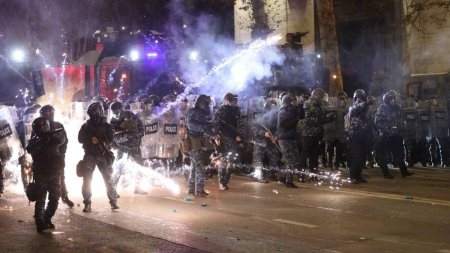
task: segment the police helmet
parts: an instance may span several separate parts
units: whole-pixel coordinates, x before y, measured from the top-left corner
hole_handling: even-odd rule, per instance
[[[113,112],[118,110],[122,110],[123,109],[123,105],[122,102],[116,101],[114,103],[113,101],[110,105],[111,112],[112,110]]]
[[[347,93],[343,91],[339,91],[336,96],[336,97],[340,98],[344,98],[344,99],[348,98],[348,97]]]
[[[32,129],[37,135],[41,135],[50,131],[50,127],[48,119],[45,118],[41,116],[41,117],[36,118],[32,123]]]
[[[353,99],[355,101],[358,99],[362,99],[360,100],[366,101],[367,99],[367,95],[365,91],[361,89],[358,89],[354,92]]]
[[[328,94],[324,90],[320,88],[315,88],[311,93],[311,98],[312,98],[317,101],[327,101],[328,99]]]
[[[88,106],[87,113],[91,119],[93,118],[97,118],[102,117],[104,113],[103,106],[100,102],[95,102],[93,103],[92,103]]]
[[[224,103],[228,105],[236,105],[238,100],[238,95],[237,95],[233,93],[227,93],[224,97]]]
[[[168,95],[167,95],[162,98],[162,102],[165,104],[167,104],[171,102],[173,102],[177,99],[176,98],[174,95],[170,94]]]
[[[194,102],[194,108],[196,108],[201,109],[205,111],[209,111],[209,107],[211,102],[211,98],[209,96],[202,94],[198,96],[197,96]]]
[[[153,101],[153,105],[155,106],[159,106],[160,101],[160,97],[156,95],[152,94],[154,95],[150,95],[149,98]]]
[[[265,101],[263,108],[266,110],[270,110],[276,106],[277,106],[277,102],[276,101],[272,99],[269,99]]]
[[[48,104],[42,107],[39,112],[41,117],[43,117],[47,119],[48,120],[53,121],[54,117],[54,113],[55,111],[54,107]]]
[[[140,101],[140,103],[141,109],[145,109],[150,110],[152,109],[154,104],[153,105],[153,100],[147,97]]]
[[[34,104],[30,106],[25,109],[24,114],[24,115],[31,114],[37,114],[39,109],[42,107],[38,104]]]
[[[148,96],[144,94],[140,94],[142,95],[138,95],[135,99],[135,102],[137,102],[141,103],[144,99],[148,98]]]
[[[282,102],[281,100],[282,105],[287,106],[285,105],[289,105],[295,102],[296,101],[296,97],[292,94],[290,93],[285,94],[282,98]]]
[[[383,102],[388,105],[390,105],[392,106],[396,104],[396,100],[397,92],[394,91],[394,90],[390,90],[384,94],[383,97]]]

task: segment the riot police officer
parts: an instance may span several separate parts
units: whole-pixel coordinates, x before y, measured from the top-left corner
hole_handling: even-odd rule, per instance
[[[194,194],[197,196],[204,197],[209,194],[204,190],[205,174],[205,156],[207,153],[205,145],[206,140],[205,136],[214,137],[213,127],[213,123],[208,119],[210,114],[210,106],[211,98],[201,93],[194,101],[194,108],[189,109],[186,114],[186,136],[191,164],[191,169],[188,182],[188,194]]]
[[[323,125],[332,121],[336,118],[336,112],[327,113],[323,110],[322,105],[328,98],[327,94],[324,90],[317,88],[312,91],[310,99],[305,103],[304,107],[305,111],[304,126],[302,134],[302,151],[300,157],[300,166],[302,170],[307,168],[307,160],[309,160],[309,168],[310,172],[317,172],[318,168],[319,146],[319,142],[321,141],[324,132]]]
[[[364,90],[359,89],[354,92],[353,103],[349,109],[350,124],[348,134],[351,149],[350,156],[351,161],[350,166],[350,178],[352,184],[364,183],[368,182],[361,175],[362,170],[365,166],[366,159],[371,147],[372,139],[373,139],[371,125],[372,127],[371,119],[368,113],[369,106],[373,101],[367,101],[367,96]]]
[[[111,123],[114,124],[114,132],[113,145],[118,151],[118,159],[121,159],[125,154],[135,162],[141,165],[144,165],[140,150],[140,141],[144,131],[143,123],[134,113],[129,110],[124,110],[121,102],[115,101],[117,102],[112,103],[110,107],[112,112],[115,117],[111,118]],[[124,174],[123,168],[121,168],[113,173],[113,183],[116,188],[121,176]],[[134,194],[147,194],[144,190],[139,188],[139,173],[135,173],[135,177],[136,181]]]
[[[277,116],[276,101],[269,99],[264,104],[264,112],[256,118],[252,126],[252,131],[254,134],[253,161],[254,170],[259,174],[259,182],[264,183],[268,183],[267,174],[270,172],[274,172],[278,170],[278,165],[281,158],[280,150],[276,138],[275,133],[277,125]],[[266,155],[267,155],[269,162],[268,168],[265,168],[263,161]]]
[[[82,126],[78,135],[78,140],[83,146],[85,153],[83,160],[85,165],[83,169],[83,180],[82,191],[84,207],[83,212],[91,212],[91,183],[94,170],[97,165],[103,177],[107,189],[107,193],[112,210],[119,209],[117,202],[117,194],[112,182],[112,165],[115,158],[110,149],[113,139],[113,129],[112,125],[106,122],[106,117],[103,116],[104,113],[102,104],[96,102],[89,105],[87,112],[89,117],[89,118]]]
[[[277,137],[280,148],[285,165],[284,182],[287,188],[298,188],[293,182],[293,174],[295,170],[300,168],[299,163],[299,153],[296,141],[296,131],[299,118],[299,113],[295,104],[296,102],[296,98],[294,95],[287,93],[282,98],[282,106],[279,111],[277,117]]]
[[[58,201],[61,195],[61,179],[63,174],[64,162],[64,153],[60,153],[67,140],[65,134],[62,130],[55,130],[51,132],[50,121],[43,117],[38,117],[33,121],[32,126],[34,133],[27,146],[27,150],[31,155],[33,159],[33,175],[36,186],[36,192],[33,193],[37,198],[35,206],[35,221],[38,233],[46,229],[55,227],[51,220],[57,209],[58,205]],[[48,192],[48,203],[45,209],[45,203]]]
[[[383,95],[383,103],[379,106],[375,115],[375,126],[378,132],[377,140],[375,145],[376,159],[378,164],[382,170],[384,178],[388,179],[392,179],[393,177],[388,168],[388,162],[392,153],[393,163],[399,166],[402,177],[409,176],[413,174],[407,170],[405,163],[405,156],[402,133],[401,110],[400,106],[397,104],[396,91],[391,90]]]
[[[40,116],[45,118],[45,119],[49,121],[50,125],[50,131],[60,130],[63,135],[65,136],[65,140],[66,140],[60,147],[60,153],[63,158],[63,163],[64,161],[68,143],[67,135],[65,130],[63,126],[60,122],[54,121],[54,117],[55,109],[50,105],[44,105],[40,110],[39,112]],[[71,208],[75,205],[74,204],[68,197],[68,193],[67,188],[65,182],[65,177],[64,172],[65,162],[64,164],[63,171],[61,181],[61,199],[63,203],[67,205]]]
[[[217,130],[220,136],[218,143],[218,151],[220,154],[220,161],[218,170],[219,184],[219,190],[229,190],[228,185],[231,175],[231,171],[239,161],[238,152],[238,145],[242,145],[242,141],[239,130],[240,109],[237,105],[238,101],[238,95],[231,93],[227,93],[224,97],[223,103],[217,110],[215,114],[215,123],[217,126]]]

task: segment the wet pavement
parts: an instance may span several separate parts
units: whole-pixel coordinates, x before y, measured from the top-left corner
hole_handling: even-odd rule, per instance
[[[443,168],[433,169],[414,168],[415,175],[407,178],[401,178],[398,171],[394,170],[395,180],[382,179],[380,169],[367,169],[363,173],[369,183],[354,185],[346,183],[336,189],[336,185],[323,184],[319,187],[315,182],[297,183],[299,189],[289,189],[275,182],[261,184],[250,178],[235,176],[231,179],[230,190],[223,192],[217,190],[217,177],[207,180],[206,188],[211,194],[205,198],[187,197],[183,194],[176,195],[165,189],[155,188],[146,195],[136,195],[126,192],[120,192],[119,204],[121,208],[117,211],[110,211],[107,197],[94,195],[91,213],[83,213],[81,194],[73,191],[70,195],[77,205],[71,210],[61,203],[54,221],[57,227],[55,231],[42,234],[36,232],[32,216],[35,203],[30,204],[23,195],[8,192],[0,200],[0,242],[1,252],[211,252],[428,252],[450,252],[450,169]],[[178,177],[179,184],[184,186],[183,179]]]

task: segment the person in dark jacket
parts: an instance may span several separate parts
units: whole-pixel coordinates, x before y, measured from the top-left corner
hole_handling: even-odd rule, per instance
[[[350,165],[350,178],[352,184],[364,183],[368,182],[361,175],[362,170],[365,166],[366,158],[369,153],[373,139],[373,134],[371,118],[368,114],[369,105],[373,103],[371,100],[367,101],[367,96],[364,90],[359,89],[354,92],[353,103],[349,108],[350,126],[348,132],[348,136],[351,150],[350,155],[351,162]]]
[[[78,140],[83,146],[85,153],[83,160],[84,160],[85,166],[83,173],[83,180],[82,191],[84,207],[83,212],[91,212],[91,183],[94,170],[97,165],[103,177],[106,187],[110,205],[112,210],[119,209],[117,202],[117,194],[112,181],[112,165],[115,158],[110,149],[113,139],[113,128],[110,124],[106,122],[106,117],[104,117],[103,107],[101,103],[96,102],[89,105],[87,112],[90,118],[82,125],[78,135]]]
[[[50,122],[50,130],[51,132],[56,131],[61,131],[61,133],[65,136],[65,140],[67,140],[61,145],[60,146],[60,153],[63,158],[63,162],[65,162],[65,156],[67,148],[68,142],[68,140],[66,132],[63,125],[60,122],[54,121],[54,117],[55,109],[50,105],[44,105],[40,110],[39,112],[40,116],[45,118],[46,119]],[[65,182],[65,177],[64,173],[65,163],[64,163],[62,176],[61,181],[61,199],[63,203],[67,205],[71,208],[75,205],[74,204],[68,197],[68,193],[67,188]]]
[[[305,112],[304,125],[302,135],[302,151],[300,157],[300,168],[303,170],[309,168],[310,172],[317,173],[318,169],[318,161],[320,150],[320,142],[323,138],[324,130],[323,125],[332,121],[336,118],[335,112],[326,113],[322,108],[322,103],[327,100],[327,93],[318,87],[311,92],[311,96],[304,106]],[[307,160],[309,160],[309,166],[307,166]]]
[[[392,153],[393,163],[399,166],[402,177],[410,176],[410,175],[414,174],[408,171],[405,163],[405,152],[403,144],[403,139],[402,132],[403,122],[401,122],[401,109],[396,100],[396,92],[392,90],[383,95],[383,102],[378,108],[376,113],[374,122],[378,133],[377,140],[375,146],[376,160],[382,171],[384,178],[392,180],[393,176],[389,171],[388,162]]]
[[[220,161],[218,171],[219,185],[219,189],[223,191],[229,189],[228,185],[231,175],[232,170],[237,163],[239,163],[238,149],[238,145],[242,145],[242,141],[239,130],[240,109],[237,105],[238,99],[238,95],[231,93],[227,93],[224,97],[224,102],[217,110],[215,114],[215,124],[220,138],[218,142],[218,151],[220,154]]]
[[[296,131],[299,118],[299,112],[296,106],[296,97],[291,94],[287,94],[282,97],[282,106],[278,112],[277,127],[277,137],[279,145],[281,150],[282,156],[285,166],[285,175],[284,182],[287,188],[298,188],[293,182],[293,175],[294,171],[300,169],[299,162],[299,153],[296,141]]]
[[[55,228],[51,220],[57,209],[58,205],[58,201],[61,195],[61,178],[63,174],[64,162],[64,154],[61,153],[61,148],[67,140],[65,135],[62,131],[58,130],[51,132],[50,122],[43,117],[38,117],[33,121],[32,126],[34,133],[26,148],[31,155],[33,160],[32,169],[37,191],[35,194],[37,198],[35,206],[35,221],[38,232],[42,232],[46,229]],[[48,192],[48,203],[45,209],[45,203]]]
[[[206,137],[214,137],[213,123],[209,119],[211,98],[202,94],[195,99],[194,108],[189,109],[186,114],[186,122],[187,138],[189,145],[189,153],[191,164],[191,169],[188,182],[188,192],[186,193],[201,197],[205,197],[209,194],[204,190],[205,182],[205,157],[207,154],[207,150],[205,145]]]
[[[277,128],[277,120],[278,112],[276,106],[276,102],[271,99],[265,102],[264,106],[264,110],[255,120],[252,126],[252,131],[254,134],[253,161],[253,165],[257,174],[259,182],[264,183],[268,183],[268,173],[278,171],[278,167],[281,157],[280,150],[275,135]],[[269,162],[268,167],[264,167],[264,157],[267,156]]]

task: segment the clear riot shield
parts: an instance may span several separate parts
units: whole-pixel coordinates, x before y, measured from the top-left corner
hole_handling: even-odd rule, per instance
[[[180,139],[178,134],[179,125],[179,121],[178,114],[176,108],[172,107],[162,114],[159,120],[161,128],[159,132],[159,139],[157,153],[157,157],[162,158],[170,159],[174,159],[178,156],[179,152],[179,143]]]
[[[21,144],[17,133],[15,127],[13,120],[10,114],[10,111],[7,106],[0,106],[0,160],[2,164],[4,164],[10,161],[16,160],[24,154],[24,150]]]
[[[335,140],[337,136],[336,137],[337,121],[335,120],[323,125],[324,130],[323,141],[331,141]],[[322,110],[327,114],[333,113],[337,114],[337,110],[336,106],[337,98],[335,97],[331,97],[328,99],[328,103],[322,106]]]
[[[418,111],[416,107],[404,107],[402,111],[402,119],[404,122],[404,137],[405,141],[414,141],[418,138],[417,137],[418,117]]]
[[[434,137],[439,138],[443,138],[448,136],[448,120],[447,101],[443,99],[436,99],[435,101],[430,103],[430,114],[431,132],[431,136]]]
[[[158,118],[151,112],[147,112],[146,110],[143,110],[140,115],[140,118],[144,126],[144,134],[141,140],[140,148],[141,152],[142,159],[149,159],[157,157],[157,151],[159,139],[158,136],[160,125]]]
[[[421,140],[431,136],[430,135],[431,130],[430,123],[430,117],[429,102],[428,100],[418,101],[418,121],[417,134],[417,138]]]

